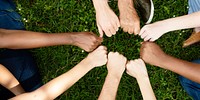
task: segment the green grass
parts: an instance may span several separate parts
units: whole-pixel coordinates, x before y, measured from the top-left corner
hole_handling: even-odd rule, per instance
[[[71,32],[90,31],[98,33],[97,26],[96,28],[95,12],[91,0],[34,0],[31,2],[28,0],[16,0],[17,7],[21,9],[19,12],[22,16],[28,20],[28,22],[24,22],[27,30],[42,32],[52,33],[57,32]],[[80,52],[83,51],[79,48],[74,46],[69,46],[58,46],[33,49],[34,56],[40,69],[43,81],[45,83],[67,71],[80,62],[88,54],[85,52]],[[147,67],[153,89],[158,100],[191,100],[191,99],[182,88],[178,80],[177,75],[169,71],[156,67],[147,64]],[[103,66],[92,70],[68,90],[59,97],[58,96],[57,100],[93,100],[97,99],[100,92],[106,76],[107,75],[107,71],[105,66]],[[181,30],[177,31],[171,32],[161,37],[157,42],[166,53],[185,60],[189,61],[195,59],[200,58],[200,51],[197,45],[182,49],[182,43],[185,39],[189,37],[191,30]],[[129,35],[128,33],[124,33],[121,29],[116,35],[110,38],[104,37],[103,45],[107,46],[108,51],[117,51],[123,54],[129,59],[135,59],[139,57],[139,51],[141,39],[137,36]],[[187,14],[187,0],[153,0],[155,5],[155,14],[153,20],[153,22],[161,20],[175,16],[179,16]],[[138,85],[135,79],[131,77],[124,73],[119,87],[117,96],[117,100],[141,100],[142,98]],[[119,15],[117,7],[117,1],[111,0],[110,4],[114,11]]]

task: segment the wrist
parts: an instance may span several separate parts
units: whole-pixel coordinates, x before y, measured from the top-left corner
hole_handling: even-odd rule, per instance
[[[121,8],[128,7],[129,8],[133,8],[131,9],[134,10],[136,9],[132,9],[134,8],[133,1],[134,0],[118,0],[118,7]],[[120,9],[118,10],[122,10],[122,11],[124,10]]]
[[[149,80],[149,76],[147,75],[148,76],[144,75],[146,76],[142,75],[137,77],[136,76],[136,80],[139,82],[137,83],[142,82],[148,82]]]
[[[102,9],[104,9],[108,7],[109,7],[108,2],[108,0],[93,0],[93,4],[96,11],[99,12],[97,11],[102,11]]]
[[[83,67],[84,65],[86,69],[87,68],[91,70],[92,69],[95,67],[91,62],[91,59],[90,61],[87,57],[80,62],[80,63]]]
[[[164,59],[162,61],[158,66],[164,69],[168,69],[167,66],[171,64],[173,61],[173,57],[169,55],[165,54],[165,57],[164,55],[162,59]]]
[[[161,29],[165,32],[163,33],[166,33],[172,31],[173,31],[174,25],[172,25],[170,21],[166,20],[162,20],[164,21],[159,21],[155,23],[157,24],[162,27]]]
[[[120,80],[122,76],[124,71],[120,72],[114,72],[108,71],[108,76],[109,76],[116,79]]]
[[[68,38],[68,42],[69,40],[71,45],[79,46],[79,44],[78,44],[80,40],[80,36],[78,34],[82,32],[71,32],[73,33],[68,33],[67,40]]]
[[[61,41],[61,44],[66,45],[67,44],[67,45],[75,45],[75,39],[74,38],[75,35],[73,33],[56,33],[56,34],[50,34],[49,36],[52,36],[48,38],[51,38],[52,37],[52,38],[57,38],[58,39],[58,41]],[[48,35],[48,34],[47,34]],[[55,40],[55,39],[54,40]]]

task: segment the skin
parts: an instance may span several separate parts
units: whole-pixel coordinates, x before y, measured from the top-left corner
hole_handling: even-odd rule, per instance
[[[132,60],[128,62],[126,66],[126,70],[127,74],[128,74],[133,77],[135,77],[139,85],[141,93],[142,93],[143,99],[144,100],[156,100],[156,98],[154,94],[153,90],[151,86],[149,78],[145,64],[142,59],[135,59],[137,60]]]
[[[134,33],[135,35],[139,34],[140,30],[140,20],[136,11],[133,4],[133,0],[118,0],[118,4],[120,15],[119,20],[120,18],[120,22],[121,28],[122,28],[124,32],[129,32],[127,33],[132,34]]]
[[[94,68],[98,66],[101,66],[107,63],[107,51],[106,47],[102,46],[99,47],[91,53],[84,59],[78,64],[70,70],[67,72],[52,80],[38,89],[32,92],[28,93],[26,93],[22,94],[10,99],[11,100],[27,99],[28,100],[52,100],[59,96],[61,94],[68,89],[74,84],[87,73]]]
[[[198,64],[186,61],[179,59],[176,58],[169,55],[165,54],[162,50],[157,44],[150,42],[144,42],[141,47],[140,52],[141,50],[140,55],[141,57],[145,62],[150,64],[156,66],[172,71],[193,81],[199,83],[200,83],[200,68],[200,64]],[[186,72],[187,70],[187,74]]]
[[[0,73],[1,71],[0,75],[1,79],[0,77],[0,84],[9,90],[14,94],[17,95],[21,94],[25,92],[23,88],[21,86],[18,81],[12,74],[11,72],[10,74],[10,71],[6,69],[3,65],[0,64]]]
[[[125,57],[117,52],[113,53],[115,52],[111,52],[108,54],[108,58],[107,67],[108,73],[105,80],[102,90],[99,96],[98,100],[115,100],[117,92],[118,87],[123,73],[125,69],[125,66],[127,61],[126,57]]]
[[[97,46],[101,44],[102,40],[103,41],[101,37],[99,37],[93,33],[91,32],[75,32],[63,33],[47,34],[39,32],[35,32],[20,30],[12,30],[0,29],[0,48],[19,49],[25,49],[42,47],[60,45],[72,45],[77,46],[83,49],[88,52],[93,51]]]
[[[93,4],[96,12],[96,18],[97,26],[99,31],[100,37],[103,37],[104,32],[106,36],[111,37],[111,36],[116,34],[116,31],[118,31],[118,29],[120,26],[119,20],[117,16],[109,6],[108,4],[108,0],[93,0]]]
[[[172,18],[160,21],[150,24],[144,26],[141,30],[139,34],[144,40],[145,41],[154,41],[161,37],[164,34],[168,32],[182,29],[197,28],[194,30],[199,31],[200,31],[198,27],[200,27],[200,17],[199,19],[200,15],[200,11],[198,12],[187,15],[182,16],[174,18]]]

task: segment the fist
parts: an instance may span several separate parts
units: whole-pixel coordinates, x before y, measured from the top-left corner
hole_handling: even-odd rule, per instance
[[[145,77],[149,77],[148,76],[145,64],[142,59],[135,59],[137,60],[132,60],[127,63],[126,68],[126,73],[133,77],[137,78],[136,79]]]
[[[78,33],[74,33],[72,36],[73,43],[72,44],[81,48],[88,52],[90,52],[94,50],[96,48],[98,47],[96,46],[99,46],[103,40],[101,37],[99,37],[95,34],[91,32],[76,32]]]
[[[165,62],[165,59],[166,55],[157,44],[150,42],[143,42],[141,47],[140,50],[140,57],[147,63],[152,64],[150,65],[160,66],[160,63],[161,65],[164,60]]]
[[[97,49],[90,53],[89,54],[86,58],[88,62],[89,60],[90,65],[94,67],[105,65],[107,62],[107,48],[104,46],[99,46]]]
[[[125,69],[125,66],[127,61],[126,57],[125,57],[117,52],[113,53],[115,52],[110,52],[108,55],[108,60],[107,65],[108,73],[113,75],[116,76],[121,76],[123,73]]]
[[[143,27],[142,28],[139,34],[140,35],[143,40],[144,38],[144,41],[155,41],[156,40],[169,31],[170,30],[168,30],[166,25],[161,22],[163,21],[159,22],[158,22],[151,24],[146,25]]]

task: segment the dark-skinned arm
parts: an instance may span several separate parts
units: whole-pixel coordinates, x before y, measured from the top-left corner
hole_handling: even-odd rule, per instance
[[[72,45],[77,46],[85,50],[86,51],[91,51],[95,49],[102,41],[102,38],[101,38],[94,34],[90,32],[78,32],[60,33],[49,34],[47,33],[35,32],[20,30],[12,30],[0,29],[0,48],[19,49],[25,49],[42,47],[60,45]]]

